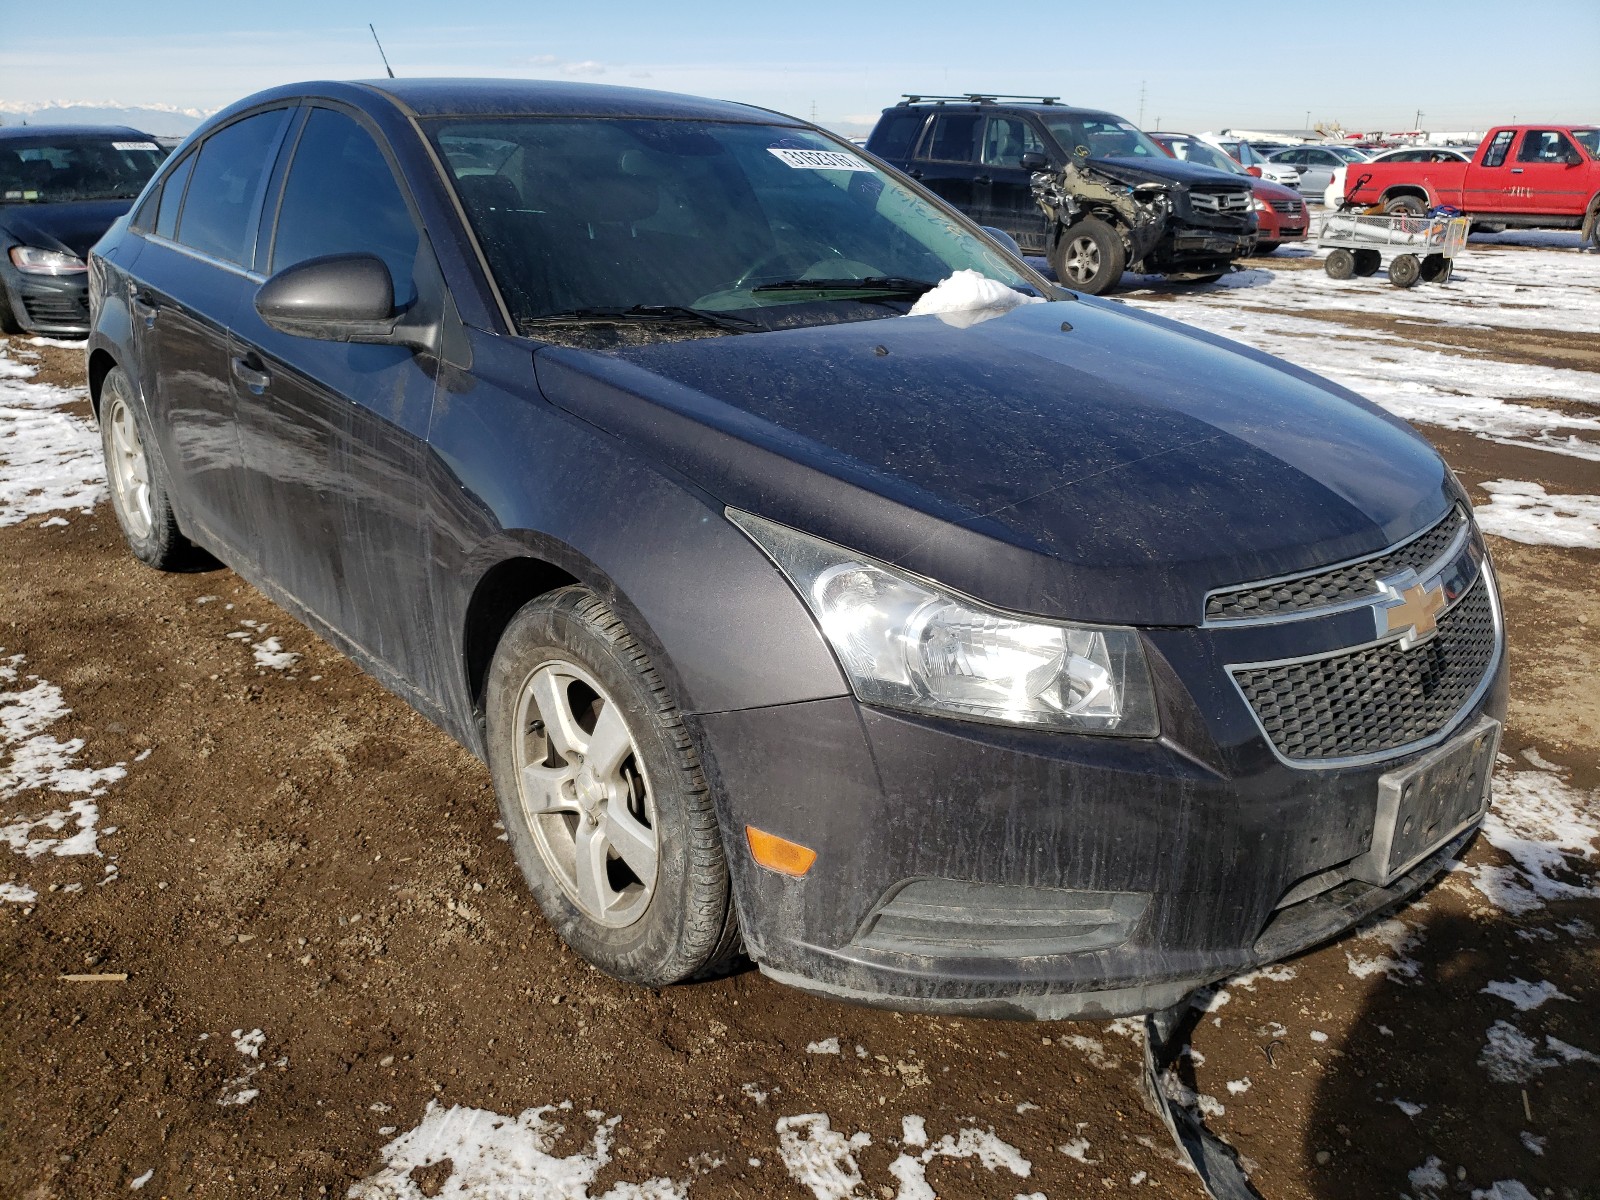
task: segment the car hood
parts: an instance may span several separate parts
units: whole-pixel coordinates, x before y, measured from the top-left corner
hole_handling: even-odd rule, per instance
[[[1094,158],[1089,160],[1090,167],[1118,181],[1135,187],[1152,182],[1178,182],[1190,186],[1198,184],[1230,184],[1237,188],[1245,187],[1240,177],[1199,164],[1164,156],[1160,159]]]
[[[1284,185],[1262,178],[1247,177],[1253,193],[1266,201],[1283,200],[1301,200],[1301,193]]]
[[[1443,461],[1408,426],[1334,384],[1242,346],[1111,301],[1025,305],[964,329],[934,316],[900,317],[775,332],[673,341],[603,352],[544,345],[533,356],[540,389],[553,404],[630,442],[716,500],[830,539],[1004,608],[1051,617],[1151,625],[1196,625],[1211,588],[1283,575],[1378,551],[1440,517],[1458,497]]]
[[[0,227],[18,243],[53,250],[66,250],[86,259],[90,249],[131,206],[132,200],[105,200],[38,204],[17,204],[0,206]]]

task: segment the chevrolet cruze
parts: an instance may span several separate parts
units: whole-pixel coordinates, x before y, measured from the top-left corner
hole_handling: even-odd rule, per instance
[[[287,86],[219,112],[179,149],[92,255],[89,368],[116,513],[135,556],[162,569],[203,547],[233,567],[488,762],[515,858],[549,922],[585,958],[619,978],[655,986],[719,971],[743,953],[774,978],[827,995],[905,1009],[1058,1018],[1159,1009],[1198,985],[1317,943],[1421,887],[1459,852],[1484,815],[1506,693],[1502,625],[1492,569],[1463,490],[1424,439],[1368,402],[1295,366],[1153,315],[1055,289],[967,220],[879,161],[813,125],[756,108],[647,91],[516,81],[405,80]]]

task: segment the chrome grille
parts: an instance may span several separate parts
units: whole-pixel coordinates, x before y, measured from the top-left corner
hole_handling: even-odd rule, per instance
[[[1190,193],[1190,206],[1197,212],[1212,214],[1242,214],[1248,212],[1250,207],[1250,195],[1249,191],[1239,191],[1216,192],[1196,191]]]
[[[1487,574],[1483,573],[1455,606],[1439,619],[1437,635],[1407,651],[1400,648],[1400,639],[1303,661],[1232,668],[1230,672],[1272,743],[1286,759],[1311,762],[1385,753],[1425,741],[1446,728],[1481,685],[1496,656],[1497,633]]]
[[[1303,201],[1292,200],[1276,200],[1270,201],[1270,207],[1280,214],[1295,216],[1301,215],[1304,210]]]
[[[1207,597],[1205,615],[1208,622],[1258,619],[1288,613],[1318,609],[1377,594],[1376,582],[1409,567],[1420,574],[1439,559],[1455,539],[1467,521],[1463,510],[1455,508],[1426,532],[1403,545],[1362,560],[1285,579],[1214,592]]]

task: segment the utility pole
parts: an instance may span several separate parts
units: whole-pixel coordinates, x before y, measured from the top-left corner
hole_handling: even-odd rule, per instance
[[[1141,89],[1139,103],[1139,110],[1138,125],[1142,129],[1144,125],[1144,118],[1146,102],[1146,81],[1141,80]]]
[[[1309,116],[1309,110],[1307,110],[1305,114],[1305,119],[1304,130],[1309,131],[1311,127]]]
[[[1423,114],[1419,107],[1416,111],[1414,120],[1413,129],[1420,131],[1421,127],[1421,118]]]

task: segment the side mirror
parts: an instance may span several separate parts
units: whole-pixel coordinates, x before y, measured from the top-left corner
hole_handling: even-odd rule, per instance
[[[1246,168],[1246,173],[1252,177],[1259,178],[1263,178],[1263,171],[1261,167],[1257,166],[1251,166]]]
[[[359,253],[319,257],[288,267],[268,279],[257,291],[254,304],[263,321],[274,329],[290,335],[337,342],[405,345],[421,349],[433,348],[432,330],[407,321],[407,313],[395,311],[393,279],[385,262],[372,254]]]
[[[1036,151],[1030,151],[1021,155],[1020,164],[1021,169],[1033,172],[1048,170],[1049,162],[1045,155]]]
[[[988,226],[982,226],[982,231],[999,244],[1018,258],[1023,258],[1023,253],[1019,245],[1012,236],[999,228]]]

